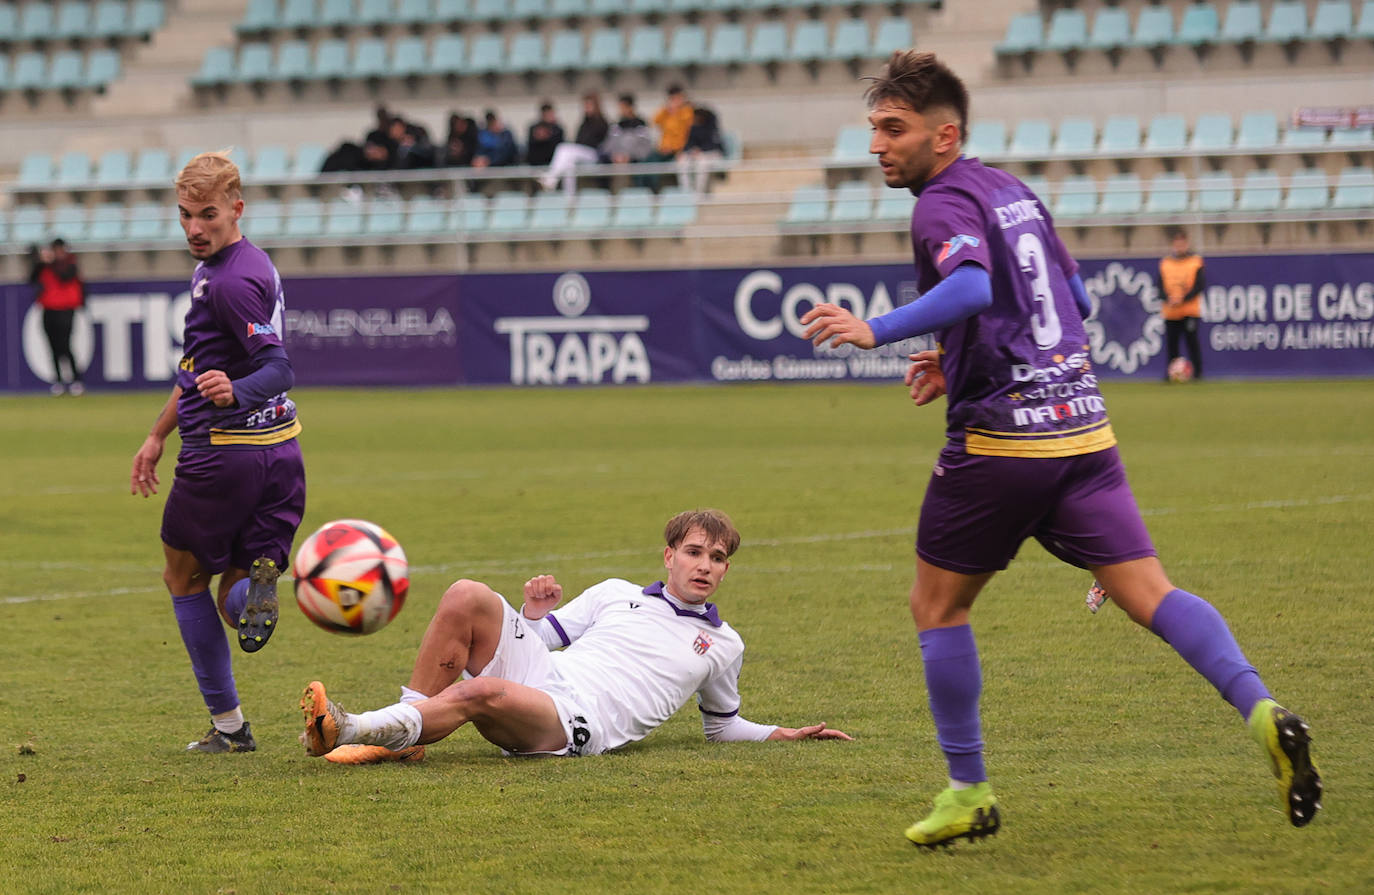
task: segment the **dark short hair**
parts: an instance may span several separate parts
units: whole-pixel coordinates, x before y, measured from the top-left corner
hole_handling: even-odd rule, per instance
[[[618,96],[618,102],[633,106],[635,103],[635,96],[631,93],[623,93]]]
[[[489,109],[484,112],[484,120],[489,123],[494,121],[498,118],[496,111],[491,109]]]
[[[685,91],[681,84],[677,83],[671,83],[666,90],[667,95],[676,95],[683,94]]]
[[[67,244],[65,240],[59,237],[58,238],[54,238],[50,244],[52,248],[66,248]]]
[[[871,109],[880,101],[895,101],[921,115],[933,108],[944,107],[952,109],[956,113],[960,127],[961,140],[966,138],[969,106],[969,95],[964,83],[950,68],[939,61],[933,53],[907,50],[894,52],[888,61],[884,75],[866,79],[871,82],[865,93],[865,99]]]
[[[665,526],[664,535],[666,545],[676,549],[693,528],[700,528],[712,543],[719,543],[724,546],[727,557],[732,555],[739,547],[741,537],[729,516],[722,511],[708,508],[681,512],[671,518]]]

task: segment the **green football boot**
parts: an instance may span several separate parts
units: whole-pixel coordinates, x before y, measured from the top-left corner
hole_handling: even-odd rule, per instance
[[[957,838],[976,840],[995,834],[1000,827],[1000,815],[995,797],[988,782],[981,782],[971,787],[959,790],[947,788],[935,798],[933,811],[925,818],[905,830],[905,837],[915,845],[930,848],[939,845],[947,845]]]
[[[1249,716],[1248,725],[1252,737],[1265,749],[1278,782],[1278,789],[1292,825],[1302,827],[1309,823],[1321,808],[1322,784],[1317,767],[1311,758],[1309,726],[1297,715],[1283,708],[1270,698],[1256,703]]]

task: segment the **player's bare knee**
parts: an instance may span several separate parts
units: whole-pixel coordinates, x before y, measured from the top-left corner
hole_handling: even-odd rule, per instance
[[[433,698],[440,703],[444,712],[464,721],[488,716],[499,703],[505,689],[502,683],[490,678],[473,678],[454,682]]]
[[[467,579],[460,579],[449,586],[443,595],[435,613],[436,620],[457,624],[470,623],[473,618],[490,615],[498,599],[492,590],[483,583]]]

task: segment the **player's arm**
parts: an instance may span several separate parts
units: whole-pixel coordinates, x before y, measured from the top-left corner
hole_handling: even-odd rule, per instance
[[[871,348],[948,328],[990,307],[993,300],[990,275],[980,264],[964,262],[948,276],[918,299],[867,321],[860,320],[845,308],[827,303],[816,305],[802,316],[801,323],[808,326],[802,335],[819,347],[827,342],[833,348],[849,342],[861,348]]]
[[[910,388],[911,398],[916,406],[924,406],[946,394],[946,382],[939,360],[939,352],[935,350],[925,350],[908,356],[912,362],[905,376],[905,383]]]
[[[1206,287],[1205,278],[1205,265],[1200,264],[1196,273],[1193,284],[1182,300],[1186,302],[1200,295]]]
[[[753,742],[808,739],[830,739],[853,740],[850,736],[823,723],[796,728],[756,723],[743,718],[739,713],[738,679],[743,657],[742,653],[733,664],[705,684],[698,695],[704,733],[708,742]]]
[[[1076,272],[1068,278],[1068,283],[1075,302],[1083,319],[1088,319],[1092,313],[1092,303],[1080,275]]]
[[[529,627],[538,634],[548,649],[554,650],[569,646],[584,634],[594,623],[601,607],[613,591],[594,585],[564,604],[555,615],[552,610],[557,607],[563,595],[563,588],[552,575],[538,575],[528,580],[524,586],[525,601],[520,610]]]
[[[218,370],[208,370],[198,375],[195,382],[200,393],[218,407],[230,407],[236,404],[241,407],[253,407],[274,396],[289,390],[294,384],[294,372],[283,346],[267,345],[251,357],[254,371],[237,380],[231,380],[225,372]]]
[[[177,403],[183,389],[177,384],[172,390],[170,397],[160,412],[149,434],[134,456],[130,480],[131,494],[142,494],[145,498],[157,492],[157,486],[160,482],[156,472],[156,466],[162,456],[166,439],[177,426]]]

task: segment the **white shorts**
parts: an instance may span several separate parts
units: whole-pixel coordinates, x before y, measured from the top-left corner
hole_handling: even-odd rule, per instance
[[[512,753],[503,749],[504,754],[542,754],[574,756],[596,754],[605,751],[603,735],[596,717],[587,711],[571,686],[559,676],[551,660],[549,651],[540,636],[529,628],[519,611],[502,597],[504,617],[501,636],[492,660],[477,676],[507,680],[537,689],[550,696],[558,712],[567,736],[567,745],[561,750],[539,753]]]

